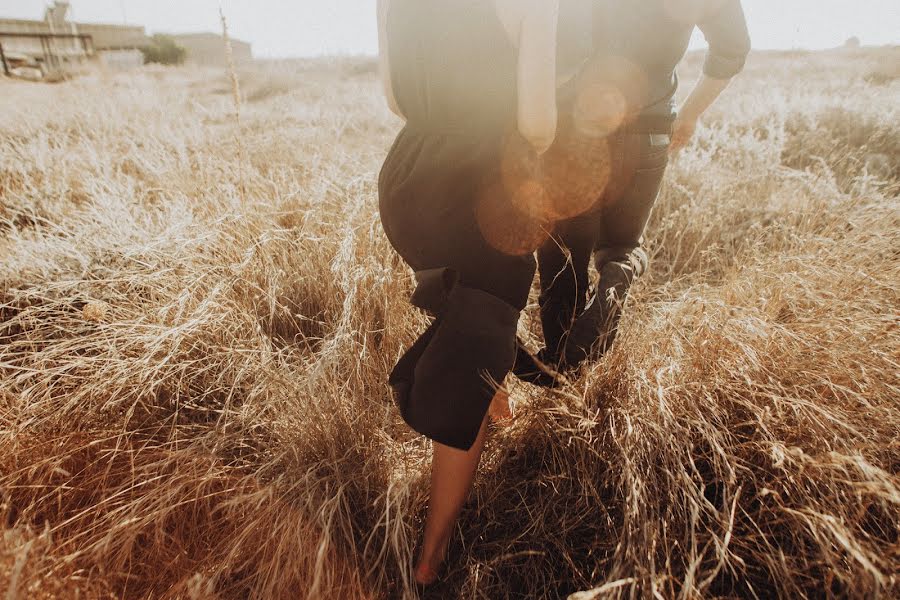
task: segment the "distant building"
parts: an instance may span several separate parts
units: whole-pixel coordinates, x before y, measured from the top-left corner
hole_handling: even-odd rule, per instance
[[[171,36],[177,44],[185,48],[187,52],[187,61],[194,64],[214,66],[223,66],[227,62],[223,37],[217,34],[209,33],[197,33],[193,34],[176,34]],[[252,61],[252,48],[250,43],[232,38],[229,38],[232,50],[233,59],[236,64]]]
[[[37,64],[45,71],[53,71],[94,58],[107,65],[119,67],[131,67],[143,64],[143,57],[139,49],[149,43],[143,26],[127,25],[74,23],[68,20],[70,6],[69,2],[56,1],[45,10],[44,20],[0,19],[0,43],[5,54],[19,60],[30,60]]]
[[[143,26],[87,23],[77,23],[69,20],[70,2],[56,1],[46,9],[43,20],[0,19],[0,46],[8,67],[25,66],[36,67],[45,73],[62,70],[88,60],[96,60],[109,68],[124,69],[142,66],[144,58],[140,50],[151,43]],[[187,62],[202,65],[221,66],[227,63],[223,36],[211,33],[171,35],[175,43],[185,48]],[[236,64],[252,61],[251,43],[230,38],[233,58]],[[0,65],[0,75],[4,71]]]

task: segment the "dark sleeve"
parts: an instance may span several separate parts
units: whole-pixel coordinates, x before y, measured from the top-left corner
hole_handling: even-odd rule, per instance
[[[750,41],[745,17],[740,0],[720,0],[722,5],[698,24],[709,45],[703,71],[706,76],[716,79],[731,79],[743,69],[750,50]]]

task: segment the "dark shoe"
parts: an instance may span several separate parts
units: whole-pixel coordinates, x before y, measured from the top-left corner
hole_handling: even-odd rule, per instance
[[[560,360],[550,357],[546,348],[539,351],[536,355],[531,353],[521,340],[517,339],[517,346],[516,357],[512,372],[522,381],[541,387],[551,388],[557,387],[563,382],[563,378],[556,366]]]
[[[603,266],[600,281],[587,305],[576,319],[566,340],[564,351],[564,360],[567,365],[576,366],[588,359],[597,359],[608,351],[615,339],[622,307],[624,303],[630,286],[635,276],[635,272],[628,263],[610,262]]]

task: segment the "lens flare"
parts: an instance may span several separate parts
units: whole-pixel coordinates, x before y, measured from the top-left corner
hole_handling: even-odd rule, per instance
[[[511,197],[511,202],[517,211],[536,221],[543,221],[548,219],[548,197],[544,186],[542,182],[535,179],[529,179],[522,182],[514,191]]]
[[[544,182],[541,159],[526,140],[518,135],[508,135],[502,149],[500,179],[504,193],[509,197],[512,204],[519,212],[539,221],[546,220],[546,210],[547,200],[544,188]]]
[[[575,123],[588,135],[608,134],[637,116],[648,102],[648,78],[645,71],[636,63],[624,57],[618,56],[601,56],[591,61],[580,74],[572,110]]]
[[[611,155],[608,139],[604,136],[585,136],[570,122],[561,125],[556,141],[550,149],[542,158],[542,173],[547,205],[546,214],[548,219],[557,221],[574,217],[589,211],[597,206],[603,196],[610,179],[611,169]]]
[[[580,89],[576,97],[573,109],[573,121],[580,134],[594,136],[607,135],[619,128],[625,121],[628,111],[628,103],[624,94],[616,87],[606,83],[597,82],[587,85]]]
[[[551,224],[556,221],[570,218],[591,210],[599,202],[610,179],[610,151],[608,139],[602,135],[588,135],[576,125],[573,118],[566,113],[560,120],[555,141],[547,152],[539,156],[522,137],[517,135],[510,136],[504,145],[501,160],[501,177],[502,189],[517,212],[543,224]]]
[[[517,208],[515,202],[527,205],[534,200],[524,198],[530,195],[543,195],[538,184],[532,182],[525,184],[513,194],[508,193],[505,184],[499,180],[492,185],[485,187],[478,200],[476,207],[476,220],[483,237],[490,246],[503,253],[514,256],[518,256],[534,252],[548,237],[549,224]]]

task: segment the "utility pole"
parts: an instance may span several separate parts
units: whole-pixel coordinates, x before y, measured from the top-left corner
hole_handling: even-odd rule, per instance
[[[123,25],[127,25],[127,16],[125,0],[120,0],[120,9],[121,7]]]
[[[3,48],[2,43],[0,43],[0,62],[2,62],[3,69],[4,73],[7,77],[10,76],[10,71],[8,66]]]

